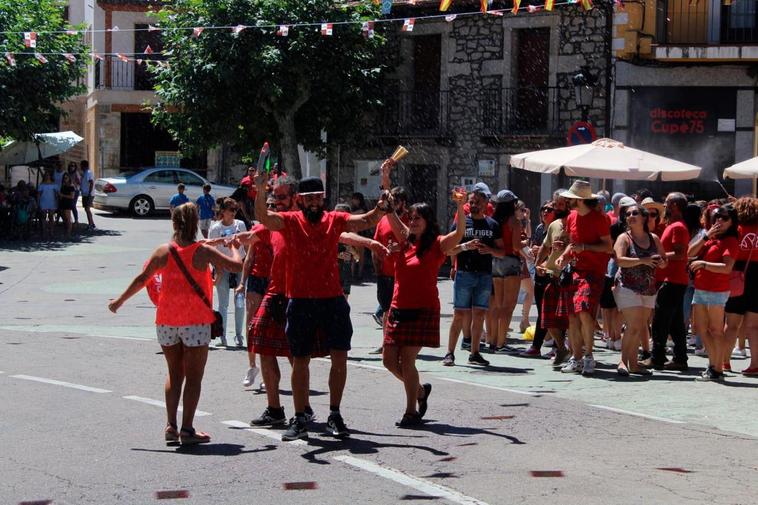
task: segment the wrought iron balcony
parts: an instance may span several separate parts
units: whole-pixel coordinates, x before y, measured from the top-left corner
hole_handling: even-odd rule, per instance
[[[152,90],[154,84],[152,75],[149,72],[145,64],[139,64],[135,61],[124,62],[113,56],[107,56],[102,60],[96,61],[94,70],[95,74],[95,87],[99,89],[128,90]]]
[[[723,5],[723,0],[659,0],[657,4],[656,25],[657,43],[664,45],[722,45],[726,44],[741,45],[749,45],[758,44],[758,0],[732,0],[731,5]]]
[[[425,138],[444,137],[448,135],[449,115],[449,92],[407,91],[389,94],[385,97],[380,118],[379,131],[380,135],[389,136]]]
[[[557,87],[517,87],[513,88],[492,89],[485,90],[481,103],[481,133],[483,137],[492,137],[512,135],[553,135],[560,132],[560,122],[558,102],[559,95]]]

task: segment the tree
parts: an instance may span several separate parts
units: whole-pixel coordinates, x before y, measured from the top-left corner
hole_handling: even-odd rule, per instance
[[[0,137],[9,137],[21,140],[30,139],[32,134],[47,131],[56,124],[61,113],[60,104],[83,89],[77,82],[85,73],[87,50],[82,41],[82,34],[69,35],[64,32],[68,27],[63,17],[64,2],[57,0],[0,0],[0,61]],[[40,32],[59,31],[55,33],[39,33],[37,37],[37,48],[25,48],[23,32]],[[42,63],[34,57],[34,53],[70,53],[76,57],[76,62],[70,62],[61,55],[47,55],[48,63]],[[10,54],[16,65],[11,64],[5,54]]]
[[[156,90],[161,103],[153,110],[156,122],[170,131],[179,141],[182,149],[199,150],[227,142],[243,154],[252,154],[267,136],[273,134],[272,145],[281,152],[284,169],[296,177],[301,174],[297,147],[300,143],[308,149],[323,153],[325,148],[321,132],[326,131],[330,141],[349,141],[361,133],[366,118],[379,102],[382,78],[391,65],[381,33],[369,39],[362,32],[361,21],[375,19],[379,14],[372,2],[353,2],[351,6],[337,4],[332,0],[177,0],[159,13],[169,65],[153,67],[157,75]],[[238,25],[255,26],[235,34],[231,28],[206,30],[196,37],[192,35],[192,26],[220,26],[233,27]],[[314,23],[306,27],[290,27],[288,36],[277,36],[278,26],[305,22]],[[322,36],[320,22],[334,22],[332,36]]]

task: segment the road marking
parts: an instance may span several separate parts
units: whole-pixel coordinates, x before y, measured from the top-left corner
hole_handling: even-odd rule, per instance
[[[474,386],[502,391],[510,392],[512,393],[530,396],[540,396],[540,392],[531,392],[499,387],[456,379],[451,378],[441,377],[434,376],[436,379],[451,382]]]
[[[130,395],[128,396],[123,396],[122,398],[139,402],[147,404],[164,408],[167,407],[165,403],[161,401],[143,397]],[[196,410],[195,415],[199,417],[204,416],[209,416],[213,413],[205,412],[200,410]],[[180,412],[183,410],[181,406],[176,409]]]
[[[376,370],[386,371],[386,368],[379,366],[365,364],[352,362],[353,361],[348,360],[347,365],[355,367]],[[331,360],[326,358],[313,358],[314,361],[320,361],[328,363],[331,363]]]
[[[44,383],[66,387],[95,393],[109,393],[112,391],[108,390],[76,384],[57,380],[25,375],[13,375],[9,377],[20,379]]]
[[[408,475],[398,470],[388,467],[379,465],[369,461],[346,455],[334,456],[334,459],[403,485],[410,487],[427,495],[445,499],[463,505],[487,505],[485,502],[462,494],[454,490],[430,481]]]
[[[592,407],[617,413],[635,416],[649,419],[659,421],[666,422],[674,424],[686,424],[686,422],[682,421],[659,417],[641,413],[619,409],[601,405],[589,404],[590,407]]]
[[[283,442],[281,438],[282,433],[274,430],[259,428],[253,428],[247,423],[236,420],[229,420],[227,421],[222,421],[222,424],[238,428],[263,436],[273,439],[279,442]],[[305,440],[301,439],[287,442],[284,442],[284,445],[308,445]]]

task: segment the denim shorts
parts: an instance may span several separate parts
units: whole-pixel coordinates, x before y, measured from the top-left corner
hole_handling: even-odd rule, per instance
[[[697,304],[704,305],[719,305],[724,306],[726,303],[730,296],[730,291],[717,292],[695,289],[692,302],[693,305]]]
[[[492,275],[488,273],[475,272],[457,271],[454,283],[454,299],[453,303],[455,309],[487,309],[490,296],[492,293]]]
[[[519,257],[513,256],[506,256],[502,258],[492,258],[492,276],[500,278],[502,277],[517,276],[521,276],[522,265]]]

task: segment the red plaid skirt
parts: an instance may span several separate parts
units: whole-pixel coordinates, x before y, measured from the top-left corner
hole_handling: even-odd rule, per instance
[[[586,271],[578,272],[574,270],[572,285],[569,287],[572,297],[568,315],[578,314],[582,312],[588,312],[594,316],[597,310],[604,287],[605,277],[604,273],[598,273]]]
[[[562,288],[558,278],[552,278],[546,288],[543,295],[541,311],[541,327],[544,329],[557,329],[564,330],[568,329],[568,314],[563,309],[568,307],[571,303],[571,294],[568,289]]]
[[[405,320],[402,314],[402,308],[400,313],[395,313],[396,308],[391,308],[384,329],[384,345],[391,346],[415,346],[436,348],[440,346],[440,308],[429,309],[425,308],[419,309],[406,309],[406,311],[414,311],[414,313],[405,312]]]
[[[286,308],[289,300],[283,295],[266,293],[248,328],[248,352],[264,355],[287,357],[291,357],[289,343],[285,333],[286,321]],[[329,347],[326,334],[319,330],[317,334],[317,342],[314,343],[312,357],[321,357],[329,355]]]

